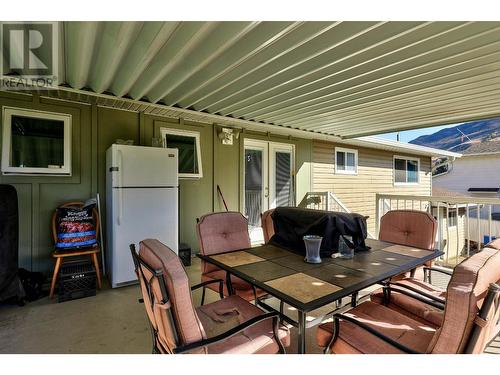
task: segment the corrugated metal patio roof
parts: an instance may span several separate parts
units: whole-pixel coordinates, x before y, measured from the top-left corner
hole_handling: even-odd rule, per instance
[[[344,137],[353,137],[500,116],[500,22],[359,22],[65,22],[61,24],[61,83],[71,88],[164,105],[169,108],[189,109],[206,114],[247,120],[258,124],[291,128]]]

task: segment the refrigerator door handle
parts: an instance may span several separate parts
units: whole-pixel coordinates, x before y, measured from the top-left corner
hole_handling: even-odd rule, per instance
[[[118,173],[118,177],[117,175],[119,189],[118,190],[118,210],[117,225],[121,225],[122,218],[123,212],[123,193],[122,184],[123,180],[122,175],[123,171],[122,164],[123,159],[123,155],[121,150],[117,151]]]

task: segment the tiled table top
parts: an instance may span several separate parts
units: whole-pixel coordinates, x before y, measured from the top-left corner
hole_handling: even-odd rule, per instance
[[[353,259],[347,260],[336,258],[323,258],[321,264],[310,264],[305,262],[303,256],[282,248],[271,245],[265,245],[253,248],[209,256],[199,255],[204,260],[210,262],[226,270],[264,290],[282,300],[303,311],[309,311],[334,301],[345,296],[393,276],[416,267],[440,255],[439,252],[423,250],[376,240],[366,240],[367,245],[371,247],[370,251],[356,253]]]

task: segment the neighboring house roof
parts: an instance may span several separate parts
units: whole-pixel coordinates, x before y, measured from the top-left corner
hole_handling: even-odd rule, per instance
[[[432,196],[447,197],[470,197],[469,195],[454,191],[449,190],[441,187],[433,186],[432,189]]]
[[[500,190],[500,188],[496,187],[472,187],[468,189],[469,192],[474,193],[498,193]]]
[[[472,145],[462,152],[463,156],[472,156],[492,154],[500,154],[500,141],[489,141],[485,142],[481,142],[470,144]]]
[[[397,152],[406,154],[441,157],[441,156],[460,158],[463,154],[429,147],[380,138],[373,136],[368,137],[363,137],[346,140],[342,140],[341,143],[349,144],[364,147],[380,149],[388,151]]]

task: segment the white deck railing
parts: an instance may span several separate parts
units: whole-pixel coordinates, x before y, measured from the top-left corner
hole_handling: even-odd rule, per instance
[[[321,210],[328,211],[332,211],[349,213],[351,212],[340,200],[334,193],[330,192],[307,192],[298,207]],[[368,237],[374,238],[372,233],[368,231]]]
[[[409,209],[426,211],[435,217],[438,223],[438,228],[436,238],[436,247],[445,253],[438,261],[444,266],[454,266],[462,260],[484,247],[485,243],[495,237],[500,238],[500,221],[492,220],[492,211],[494,206],[500,206],[500,199],[495,198],[425,196],[407,195],[376,194],[376,235],[378,239],[380,219],[387,211],[397,209]]]
[[[298,207],[329,211],[333,211],[350,213],[350,210],[331,192],[307,192]]]

